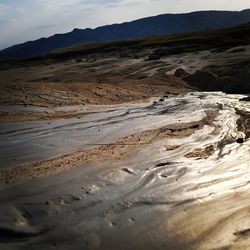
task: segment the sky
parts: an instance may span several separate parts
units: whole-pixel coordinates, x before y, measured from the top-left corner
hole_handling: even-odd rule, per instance
[[[144,17],[167,13],[183,13],[201,10],[241,10],[250,8],[250,0],[0,0],[0,49],[19,43],[40,38],[41,37],[47,37],[56,33],[63,33],[68,32],[76,28],[93,28],[108,24],[130,21]]]

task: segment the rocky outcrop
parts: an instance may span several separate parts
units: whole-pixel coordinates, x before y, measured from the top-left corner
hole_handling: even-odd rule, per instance
[[[215,73],[211,71],[204,69],[196,71],[195,73],[189,76],[183,78],[183,80],[192,86],[202,90],[209,91],[223,91],[227,93],[242,93],[246,94],[250,93],[250,65],[244,66],[246,67],[241,67],[241,65],[235,65],[229,70],[224,70],[223,66],[218,67]],[[218,74],[216,73],[223,70],[223,74]]]

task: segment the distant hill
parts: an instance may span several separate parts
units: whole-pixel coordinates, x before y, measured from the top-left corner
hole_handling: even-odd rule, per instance
[[[142,56],[148,56],[148,60],[157,60],[172,55],[196,52],[206,50],[212,50],[213,53],[219,53],[227,50],[231,48],[248,45],[250,44],[250,22],[245,24],[223,29],[209,30],[185,33],[175,35],[157,36],[143,38],[139,39],[107,42],[100,42],[88,44],[83,44],[59,49],[52,51],[46,56],[41,58],[37,58],[9,60],[9,62],[13,62],[16,64],[17,62],[44,61],[52,59],[61,61],[71,59],[82,59],[82,57],[87,57],[94,54],[103,55],[108,54],[120,57],[138,58]],[[3,63],[7,61],[2,61]]]
[[[119,24],[108,25],[94,29],[75,29],[71,32],[63,34],[57,34],[47,38],[43,38],[33,41],[31,41],[16,45],[0,51],[0,59],[22,58],[26,58],[39,56],[43,56],[54,50],[81,44],[109,41],[128,40],[128,39],[141,38],[150,36],[154,36],[176,34],[198,31],[205,30],[218,29],[231,27],[249,22],[250,22],[250,9],[238,12],[236,11],[203,11],[184,14],[167,14],[145,18],[130,22]]]

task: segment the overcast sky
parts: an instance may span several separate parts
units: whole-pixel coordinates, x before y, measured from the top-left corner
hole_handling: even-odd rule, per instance
[[[0,0],[0,49],[7,47],[14,44],[22,42],[52,35],[56,33],[70,32],[74,28],[84,28],[88,27],[92,28],[107,24],[124,22],[148,16],[166,13],[181,13],[199,10],[240,10],[250,8],[250,0]]]

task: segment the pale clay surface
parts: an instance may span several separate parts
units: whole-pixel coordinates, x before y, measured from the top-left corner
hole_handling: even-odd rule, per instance
[[[196,92],[168,98],[162,102],[134,104],[103,108],[99,112],[82,118],[47,122],[31,122],[24,125],[12,123],[7,126],[1,125],[0,149],[1,161],[1,168],[47,159],[84,148],[94,147],[95,143],[110,143],[121,137],[150,129],[154,129],[168,124],[198,121],[206,116],[205,110],[213,110],[219,112],[212,125],[206,125],[187,138],[163,139],[155,142],[124,159],[104,162],[91,166],[81,167],[46,178],[32,181],[0,191],[0,249],[146,249],[216,249],[220,248],[231,249],[246,249],[249,244],[250,225],[249,188],[250,183],[249,170],[250,144],[248,139],[242,144],[235,143],[237,138],[245,137],[244,133],[237,130],[237,117],[235,109],[250,111],[250,103],[238,101],[244,96],[236,95],[228,95],[218,92],[210,93]],[[203,148],[214,145],[214,152],[206,158],[186,158],[186,154],[198,148]],[[179,145],[175,150],[165,150],[170,145]],[[213,133],[216,127],[219,133]]]

